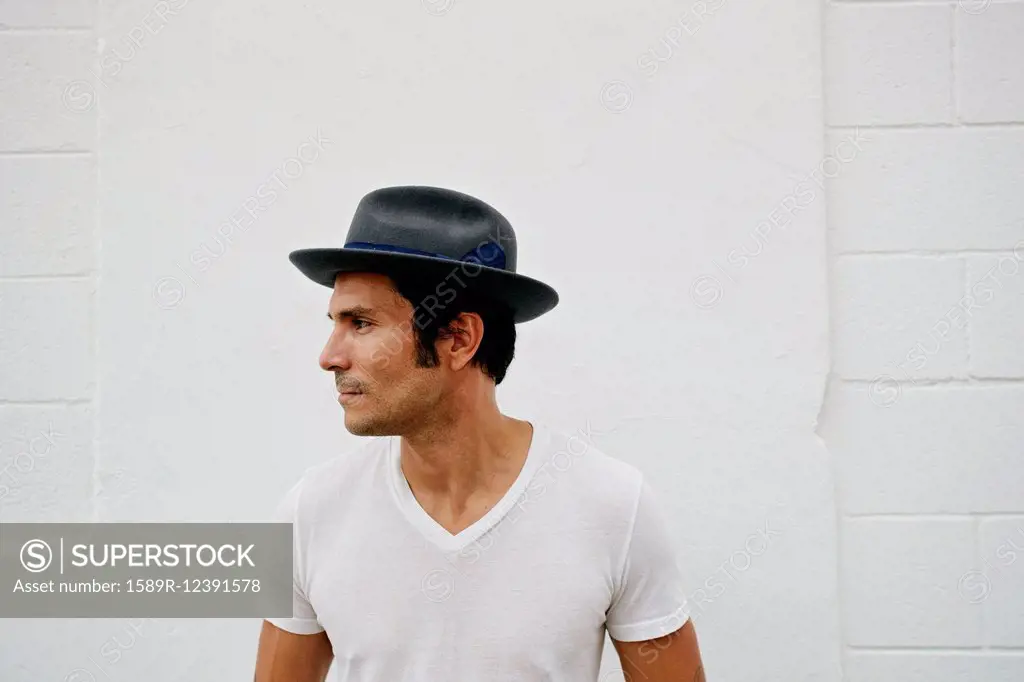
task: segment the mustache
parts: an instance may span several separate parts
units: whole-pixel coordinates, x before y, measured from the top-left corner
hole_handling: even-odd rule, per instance
[[[336,387],[339,393],[350,392],[364,392],[361,386],[354,384],[348,384],[344,382],[336,381]]]

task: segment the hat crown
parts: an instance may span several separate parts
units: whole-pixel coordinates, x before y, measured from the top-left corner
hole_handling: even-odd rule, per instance
[[[469,261],[516,273],[517,249],[515,232],[507,219],[497,210],[482,200],[451,189],[426,186],[396,186],[377,189],[365,195],[356,208],[346,239],[346,247],[384,249],[439,256],[459,261]]]

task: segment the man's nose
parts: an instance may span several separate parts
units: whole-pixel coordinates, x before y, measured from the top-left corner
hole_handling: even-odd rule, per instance
[[[319,362],[320,367],[326,371],[333,372],[338,368],[347,371],[351,366],[351,358],[347,347],[347,343],[343,334],[337,331],[331,334],[320,355]]]

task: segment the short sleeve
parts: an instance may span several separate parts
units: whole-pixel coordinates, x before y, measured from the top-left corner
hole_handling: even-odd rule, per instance
[[[639,641],[656,638],[672,633],[689,620],[688,604],[683,587],[681,574],[676,561],[674,547],[669,534],[662,507],[652,487],[642,478],[631,532],[627,544],[622,568],[610,606],[606,614],[606,628],[612,638],[619,641]]]
[[[308,599],[305,588],[306,581],[303,544],[298,512],[302,485],[301,478],[284,496],[279,502],[275,511],[273,521],[293,523],[293,602],[291,618],[272,617],[264,619],[282,629],[297,634],[315,634],[324,630]]]

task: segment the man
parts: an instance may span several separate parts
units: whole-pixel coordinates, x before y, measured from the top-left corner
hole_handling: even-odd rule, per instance
[[[328,312],[332,328],[319,365],[333,374],[349,433],[376,438],[308,470],[280,502],[277,519],[292,522],[295,544],[292,618],[266,618],[258,642],[255,682],[323,682],[333,661],[341,681],[380,682],[596,682],[606,630],[614,642],[625,678],[634,682],[704,682],[698,646],[658,499],[638,469],[542,424],[501,414],[494,395],[514,354],[515,326],[554,309],[559,297],[550,286],[516,273],[516,240],[509,222],[490,205],[460,192],[430,187],[390,187],[368,193],[357,207],[344,248],[295,250],[289,259],[307,278],[332,289]]]

